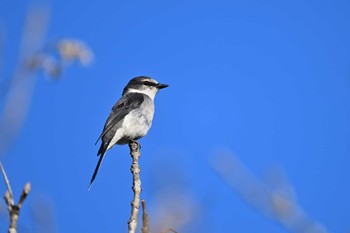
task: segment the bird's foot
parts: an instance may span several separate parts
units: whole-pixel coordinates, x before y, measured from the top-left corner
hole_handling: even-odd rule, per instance
[[[129,142],[129,146],[132,151],[138,150],[141,149],[141,145],[135,140],[132,140],[132,138]]]

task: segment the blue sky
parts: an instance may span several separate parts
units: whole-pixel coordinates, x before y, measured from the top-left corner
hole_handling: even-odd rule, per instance
[[[16,142],[2,159],[15,193],[19,195],[24,183],[29,180],[32,184],[32,193],[23,208],[19,222],[22,232],[126,232],[132,197],[130,166],[131,162],[127,147],[116,147],[109,151],[91,191],[86,191],[97,160],[98,147],[94,145],[112,106],[118,99],[126,83],[134,76],[147,75],[171,86],[160,92],[156,98],[156,112],[151,132],[142,140],[141,173],[143,191],[141,196],[146,199],[153,229],[161,231],[162,223],[181,232],[259,232],[280,233],[289,231],[269,215],[261,214],[260,209],[249,204],[240,191],[241,186],[234,182],[232,187],[211,165],[224,153],[232,154],[259,180],[267,183],[265,175],[276,168],[284,174],[283,182],[288,182],[293,197],[309,218],[325,227],[328,232],[349,232],[350,190],[349,186],[350,118],[350,1],[344,1],[197,1],[56,1],[18,1],[0,0],[1,79],[9,78],[17,64],[19,47],[27,9],[32,6],[44,5],[49,7],[50,13],[46,42],[64,38],[76,38],[84,41],[94,53],[95,59],[89,67],[73,66],[66,69],[60,80],[52,81],[39,72],[29,112]],[[48,227],[41,223],[39,209],[52,220]],[[4,232],[7,226],[6,212],[0,223],[0,231]],[[164,216],[181,216],[174,222],[167,223]],[[1,192],[5,192],[5,185],[0,183]],[[1,98],[1,110],[6,99]]]

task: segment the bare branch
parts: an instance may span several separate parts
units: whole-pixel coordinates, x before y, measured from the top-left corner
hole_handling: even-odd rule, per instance
[[[5,200],[8,205],[11,204],[9,205],[14,205],[12,189],[11,188],[10,183],[5,171],[1,162],[0,163],[0,168],[3,175],[4,181],[7,187],[7,192],[5,194]]]
[[[7,188],[7,190],[5,193],[4,198],[7,205],[10,219],[10,224],[9,228],[8,233],[17,233],[17,223],[19,216],[20,210],[30,190],[30,184],[29,182],[25,185],[23,190],[19,201],[17,205],[14,204],[10,183],[7,177],[5,170],[0,161],[0,168],[2,172]]]
[[[142,217],[143,221],[142,230],[141,228],[142,233],[150,233],[149,219],[146,208],[146,203],[144,199],[140,202],[142,203],[143,216]]]
[[[136,141],[131,141],[129,142],[130,154],[131,156],[133,161],[131,167],[131,172],[133,175],[133,186],[132,188],[134,193],[134,197],[132,202],[131,203],[132,208],[131,213],[131,215],[128,224],[128,232],[130,233],[134,233],[136,230],[137,226],[138,214],[140,206],[141,181],[140,178],[140,169],[138,164],[138,160],[140,156],[140,146],[138,142]]]

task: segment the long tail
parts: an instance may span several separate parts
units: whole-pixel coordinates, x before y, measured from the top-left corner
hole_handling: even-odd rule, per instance
[[[102,163],[103,159],[105,155],[105,152],[101,154],[99,160],[92,176],[88,190],[90,190],[93,182],[95,179],[99,169]]]

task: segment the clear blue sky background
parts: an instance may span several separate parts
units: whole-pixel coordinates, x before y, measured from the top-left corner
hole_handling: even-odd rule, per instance
[[[310,218],[322,224],[330,232],[350,232],[350,168],[350,4],[349,0],[239,1],[63,1],[39,2],[50,6],[51,11],[47,41],[65,37],[82,39],[95,53],[95,62],[87,68],[76,66],[69,68],[58,82],[50,81],[39,75],[30,109],[23,128],[14,146],[2,160],[17,196],[26,181],[32,181],[32,191],[23,209],[19,224],[23,232],[42,232],[35,214],[39,208],[48,216],[52,215],[54,232],[126,232],[132,198],[130,164],[127,146],[116,147],[109,151],[91,191],[86,191],[97,160],[96,153],[98,149],[94,144],[112,107],[128,80],[137,75],[148,75],[171,86],[156,97],[156,113],[151,131],[141,142],[142,146],[141,169],[143,191],[141,196],[147,200],[152,225],[156,225],[160,205],[171,213],[175,208],[161,203],[160,193],[168,186],[175,187],[173,192],[187,197],[175,199],[176,208],[189,206],[194,216],[187,224],[177,230],[181,232],[238,232],[253,233],[260,232],[279,233],[288,232],[283,226],[261,214],[251,206],[216,174],[210,164],[216,151],[224,149],[232,152],[254,174],[261,180],[264,172],[272,165],[280,167],[293,187],[297,201]],[[26,11],[32,2],[0,0],[0,26],[2,38],[2,53],[1,78],[7,78],[15,68]],[[6,212],[0,222],[0,231],[5,233],[7,225]],[[0,182],[1,193],[5,193],[5,185]]]

